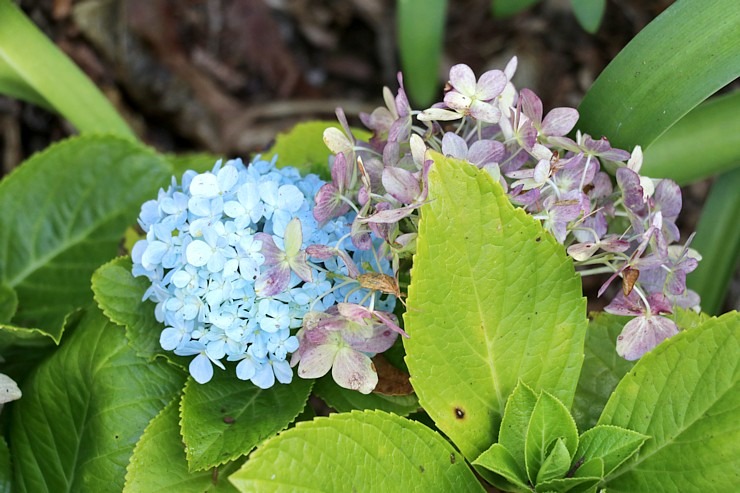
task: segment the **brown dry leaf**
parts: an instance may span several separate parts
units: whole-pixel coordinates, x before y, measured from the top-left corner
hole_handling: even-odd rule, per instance
[[[626,268],[622,274],[623,278],[622,286],[623,294],[628,297],[638,279],[640,271],[636,269]]]
[[[413,387],[411,385],[409,379],[409,374],[401,370],[390,364],[381,353],[372,358],[373,363],[378,375],[378,383],[373,392],[379,394],[391,396],[405,396],[414,393]]]

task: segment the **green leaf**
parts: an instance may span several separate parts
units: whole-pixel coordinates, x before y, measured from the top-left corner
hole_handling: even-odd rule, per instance
[[[525,473],[513,455],[500,443],[495,443],[487,450],[480,455],[473,463],[473,464],[487,469],[501,476],[514,485],[524,491],[530,491],[527,482],[527,478]]]
[[[373,393],[369,394],[363,394],[359,392],[343,388],[336,384],[331,376],[329,375],[317,380],[312,391],[328,405],[339,412],[348,412],[354,410],[380,410],[393,413],[403,417],[419,410],[418,400],[415,395],[399,396],[391,396]]]
[[[439,70],[444,39],[447,4],[447,0],[398,0],[396,14],[399,49],[405,88],[411,100],[419,106],[426,108],[436,100],[439,86]]]
[[[23,385],[23,398],[14,403],[10,435],[18,492],[39,492],[120,491],[124,484],[125,469],[135,444],[149,421],[176,395],[185,377],[164,363],[148,362],[135,356],[125,343],[123,331],[92,306],[73,332],[54,355],[40,365]]]
[[[593,34],[597,31],[601,23],[604,13],[606,5],[606,0],[570,0],[574,14],[580,25],[588,32]]]
[[[737,472],[740,468],[740,396],[738,362],[740,358],[740,314],[733,312],[707,322],[700,327],[679,333],[644,356],[621,382],[607,404],[599,423],[627,428],[651,437],[638,453],[607,477],[606,487],[610,493],[641,491],[680,491],[684,493],[714,491],[733,491],[737,485]]]
[[[697,228],[697,234],[691,246],[701,253],[703,258],[696,270],[687,277],[687,286],[700,294],[702,309],[709,314],[717,314],[721,312],[728,286],[740,258],[740,228],[737,221],[740,216],[740,168],[717,177],[705,202]]]
[[[329,158],[332,154],[323,142],[323,134],[324,130],[331,127],[341,130],[341,126],[335,121],[319,121],[300,122],[287,132],[278,134],[275,143],[268,152],[262,154],[262,159],[271,160],[274,156],[278,156],[276,164],[279,168],[290,166],[296,167],[304,176],[309,173],[314,173],[325,180],[330,180]],[[367,139],[372,135],[368,132],[360,129],[352,129],[354,135],[359,139]]]
[[[595,493],[597,484],[600,480],[600,477],[595,477],[571,477],[554,479],[537,485],[536,490],[537,493],[549,491],[553,491],[559,493],[563,492],[582,493]]]
[[[525,441],[525,461],[527,475],[532,483],[536,485],[539,472],[547,457],[550,453],[551,447],[557,440],[562,439],[566,448],[569,458],[574,455],[578,446],[578,431],[576,425],[567,408],[555,397],[548,393],[543,391],[540,395],[531,416]],[[558,460],[555,466],[562,461]],[[544,481],[553,478],[547,477]]]
[[[619,427],[602,425],[588,430],[581,435],[578,449],[575,455],[576,460],[590,461],[598,457],[604,461],[604,475],[608,475],[626,460],[638,451],[643,444],[649,437],[637,432]]]
[[[417,248],[412,270],[405,327],[411,338],[404,339],[411,380],[421,404],[442,431],[472,460],[489,447],[496,439],[507,399],[520,379],[537,391],[546,389],[570,407],[583,357],[583,343],[587,321],[580,280],[564,250],[530,215],[512,206],[498,183],[473,166],[435,154],[435,163],[429,175],[430,201],[422,207]]]
[[[241,492],[280,492],[311,491],[334,492],[361,491],[395,492],[422,491],[426,493],[477,492],[484,491],[464,460],[445,439],[422,424],[379,411],[353,411],[298,424],[293,428],[268,441],[252,454],[242,469],[229,478]]]
[[[132,263],[129,257],[120,257],[105,264],[96,270],[92,277],[92,287],[96,303],[106,316],[114,322],[126,327],[126,336],[130,346],[134,349],[137,355],[151,360],[156,356],[162,356],[184,368],[189,364],[189,358],[179,357],[162,349],[159,343],[160,334],[164,327],[154,316],[154,304],[148,301],[142,302],[142,298],[146,290],[151,284],[149,280],[144,277],[134,277],[131,271]]]
[[[14,290],[7,286],[0,284],[0,323],[5,323],[9,322],[16,311],[17,310],[18,300]]]
[[[563,438],[558,438],[551,450],[543,462],[537,474],[535,484],[538,484],[550,481],[553,479],[562,478],[569,470],[571,462],[571,456]]]
[[[124,493],[152,492],[163,493],[237,493],[236,489],[227,479],[228,475],[237,469],[239,463],[230,463],[214,472],[210,470],[197,472],[189,472],[180,433],[177,399],[173,399],[147,426],[136,446],[127,469]]]
[[[135,139],[135,135],[106,98],[80,69],[63,53],[9,0],[0,0],[0,89],[5,89],[12,95],[46,107],[51,106],[66,118],[81,132],[106,132],[130,139]]]
[[[11,493],[12,489],[12,477],[10,455],[9,449],[4,437],[0,436],[0,493]]]
[[[736,78],[740,64],[740,30],[736,28],[740,22],[740,13],[735,0],[680,0],[670,6],[635,37],[604,70],[587,93],[579,107],[580,119],[579,128],[595,137],[606,135],[614,147],[630,149],[639,143],[645,149],[658,137],[699,103]]]
[[[150,150],[127,140],[110,136],[84,136],[69,139],[53,146],[33,157],[0,182],[0,211],[0,283],[13,288],[18,296],[19,308],[11,322],[16,325],[42,329],[58,341],[65,316],[71,311],[92,301],[90,277],[96,268],[116,254],[119,243],[128,224],[134,222],[142,202],[156,193],[156,189],[168,179],[170,171],[166,162]]]
[[[502,444],[512,455],[517,462],[520,469],[525,471],[525,441],[531,416],[538,399],[534,391],[521,381],[517,385],[507,401],[499,433],[498,442]]]
[[[261,442],[287,427],[303,410],[311,391],[312,381],[295,378],[290,385],[278,384],[269,389],[263,390],[248,382],[237,379],[230,367],[226,372],[219,370],[208,384],[202,385],[189,378],[186,384],[180,408],[182,436],[186,445],[186,452],[189,470],[193,471],[211,468],[245,455]]]
[[[585,430],[593,427],[596,423],[611,394],[625,374],[634,366],[634,362],[628,361],[620,357],[616,352],[616,339],[629,319],[625,317],[600,312],[591,314],[593,318],[586,333],[585,350],[585,357],[573,404],[572,413],[580,429]]]
[[[644,158],[641,173],[654,178],[669,178],[683,185],[731,170],[740,164],[740,146],[734,136],[740,135],[740,120],[737,116],[740,112],[740,89],[729,94],[712,98],[696,107],[651,144],[644,152]]]
[[[539,2],[541,0],[492,0],[492,12],[495,17],[507,17],[512,16],[522,11]]]

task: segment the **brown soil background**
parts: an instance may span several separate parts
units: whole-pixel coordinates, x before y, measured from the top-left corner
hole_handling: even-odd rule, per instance
[[[331,119],[336,106],[342,106],[351,119],[381,104],[381,90],[385,84],[395,91],[400,62],[396,49],[395,1],[391,0],[24,0],[17,2],[33,21],[92,78],[120,111],[138,135],[160,151],[208,151],[231,156],[245,156],[268,147],[275,135],[300,121],[319,118]],[[542,98],[545,108],[576,105],[601,71],[638,32],[671,4],[672,0],[609,0],[599,32],[590,35],[579,26],[567,0],[546,0],[508,19],[493,19],[489,0],[449,0],[444,51],[439,80],[443,82],[452,63],[468,63],[478,75],[489,68],[502,68],[512,55],[519,56],[519,68],[514,81],[517,87],[530,87]],[[34,152],[75,132],[67,122],[36,107],[0,96],[0,174],[6,174]],[[686,234],[694,230],[710,182],[702,182],[684,188],[684,206],[680,226]],[[740,308],[740,292],[736,274],[725,308]],[[596,279],[583,285],[589,293],[600,282]]]

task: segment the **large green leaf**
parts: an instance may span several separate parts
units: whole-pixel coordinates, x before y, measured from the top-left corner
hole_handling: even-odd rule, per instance
[[[380,410],[393,413],[402,416],[406,416],[418,410],[419,406],[418,400],[414,394],[401,396],[389,396],[375,393],[365,394],[341,387],[335,383],[330,374],[317,380],[312,391],[321,398],[328,405],[339,412],[348,412],[354,410]]]
[[[641,174],[655,178],[670,178],[682,185],[697,181],[740,166],[740,89],[728,94],[712,98],[698,106],[680,120],[644,150],[644,159]]]
[[[17,492],[88,492],[121,491],[124,484],[125,469],[134,447],[147,424],[177,393],[184,381],[183,375],[165,363],[149,362],[137,357],[125,342],[123,329],[113,324],[92,306],[72,334],[55,354],[39,366],[22,388],[24,397],[14,404],[10,436],[14,461],[16,488]]]
[[[587,322],[580,281],[563,249],[531,216],[511,205],[499,184],[473,166],[437,155],[429,176],[430,201],[422,207],[417,249],[412,270],[405,327],[411,338],[404,340],[412,383],[424,409],[471,461],[495,441],[506,401],[520,379],[536,391],[547,390],[570,407],[583,359],[583,343]]]
[[[18,300],[14,290],[7,286],[0,284],[0,323],[8,323],[17,309]]]
[[[578,128],[596,137],[606,135],[614,146],[629,149],[638,144],[647,147],[658,137],[699,103],[740,75],[740,11],[735,0],[678,0],[638,34],[604,70],[588,92],[579,107],[580,119]]]
[[[188,379],[180,407],[182,436],[185,442],[189,469],[193,471],[214,467],[247,454],[258,444],[288,426],[304,408],[311,390],[312,381],[296,378],[289,385],[277,384],[271,388],[263,390],[248,382],[237,379],[230,366],[226,371],[217,371],[212,380],[205,385],[196,383],[192,378]]]
[[[447,4],[447,0],[398,0],[396,13],[399,51],[404,77],[405,88],[411,100],[421,107],[429,107],[435,100],[439,86],[439,69],[444,39]]]
[[[644,356],[621,382],[607,404],[599,422],[630,429],[651,437],[642,447],[638,453],[607,477],[606,488],[610,493],[642,491],[680,491],[684,493],[715,491],[735,491],[740,469],[740,335],[740,314],[733,312],[707,322],[699,327],[682,332]]]
[[[688,287],[698,292],[702,299],[702,309],[711,315],[721,313],[723,303],[727,295],[728,286],[736,267],[740,261],[740,230],[738,219],[740,211],[740,167],[717,177],[705,202],[697,228],[697,233],[692,245],[703,257],[696,270],[687,277]]]
[[[141,492],[154,493],[236,493],[236,489],[227,479],[228,475],[236,469],[237,465],[232,463],[220,468],[215,472],[211,470],[196,472],[189,472],[179,426],[178,401],[176,398],[168,405],[149,423],[136,446],[127,469],[124,493],[137,493]]]
[[[9,0],[0,0],[0,90],[43,106],[54,108],[66,118],[81,132],[107,132],[131,139],[136,138],[128,126],[105,97],[76,65],[62,52]]]
[[[163,355],[184,367],[188,365],[188,360],[164,351],[159,344],[159,336],[164,327],[154,316],[154,304],[150,302],[141,302],[142,298],[146,290],[150,285],[150,281],[144,277],[135,278],[131,273],[132,263],[129,257],[122,257],[113,260],[97,269],[92,278],[92,285],[95,301],[106,316],[114,322],[126,327],[126,336],[129,343],[139,356],[152,359],[155,355]]]
[[[604,475],[609,474],[637,451],[649,437],[633,431],[613,426],[602,425],[587,430],[580,437],[578,449],[575,455],[576,460],[589,461],[598,458],[604,460]]]
[[[625,374],[634,366],[634,362],[627,361],[619,356],[616,351],[616,339],[629,319],[625,317],[603,313],[592,313],[593,318],[586,333],[584,361],[573,404],[572,413],[580,430],[586,430],[593,427],[596,423],[611,394]]]
[[[94,269],[116,254],[119,243],[128,224],[134,222],[141,204],[154,193],[161,184],[166,183],[170,172],[166,162],[150,150],[127,140],[110,136],[84,136],[66,140],[34,156],[0,183],[0,273],[0,283],[13,288],[18,296],[18,309],[11,321],[15,325],[41,328],[58,341],[64,317],[75,308],[87,305],[92,299],[89,281]]]
[[[445,439],[422,424],[379,411],[353,411],[298,424],[293,428],[268,441],[254,453],[240,471],[231,476],[230,480],[243,492],[282,492],[291,493],[296,491],[347,492],[397,492],[422,491],[426,493],[471,492],[484,491],[464,460]]]

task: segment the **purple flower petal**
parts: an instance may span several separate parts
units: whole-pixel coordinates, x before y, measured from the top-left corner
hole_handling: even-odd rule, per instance
[[[468,66],[464,64],[457,64],[452,66],[450,70],[449,81],[451,86],[458,91],[463,94],[471,96],[476,92],[476,79],[473,70]]]
[[[382,181],[383,186],[388,193],[401,203],[408,204],[413,202],[419,195],[421,191],[418,178],[410,171],[396,167],[388,167],[383,170]]]
[[[264,298],[274,296],[284,291],[290,285],[290,275],[291,271],[289,266],[284,264],[278,264],[270,268],[259,276],[255,282],[255,293]]]
[[[332,369],[332,374],[333,378],[337,384],[344,388],[358,391],[364,394],[369,394],[376,387],[378,380],[378,376],[374,369],[371,359],[365,355],[348,347],[344,347],[339,350],[334,361]]]
[[[313,217],[321,224],[335,217],[341,216],[349,211],[349,205],[339,198],[341,194],[336,186],[332,183],[325,183],[315,195],[315,206],[313,210]]]
[[[638,359],[666,339],[678,333],[678,329],[674,322],[664,317],[652,315],[654,316],[640,316],[628,322],[617,339],[616,348],[618,354],[627,360],[633,361]]]
[[[475,118],[484,122],[491,123],[498,123],[501,117],[501,112],[499,108],[490,103],[479,101],[474,101],[470,107],[470,115]]]
[[[464,139],[452,132],[446,132],[442,139],[442,152],[444,155],[453,157],[459,159],[465,159],[468,152],[468,146]]]
[[[520,91],[521,112],[538,126],[541,124],[543,115],[543,106],[539,97],[531,90],[524,88]]]
[[[475,142],[471,145],[467,154],[467,160],[480,168],[490,163],[500,162],[503,157],[505,150],[503,144],[497,141],[491,140],[480,140]]]
[[[331,368],[334,363],[338,350],[338,346],[334,345],[319,345],[321,346],[312,347],[302,351],[297,373],[301,378],[308,379],[319,378],[327,373]]]
[[[544,135],[551,136],[563,136],[569,133],[577,123],[579,117],[579,113],[576,109],[564,107],[552,109],[544,119],[540,130]]]
[[[476,97],[480,100],[487,101],[497,97],[504,89],[508,81],[506,76],[501,70],[490,70],[482,74],[477,83],[475,90]]]

